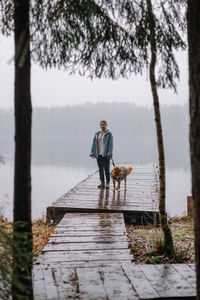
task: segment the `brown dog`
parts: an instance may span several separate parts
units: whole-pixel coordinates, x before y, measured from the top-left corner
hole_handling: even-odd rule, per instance
[[[111,175],[111,176],[113,183],[113,190],[115,190],[115,182],[118,182],[118,185],[116,189],[119,191],[120,189],[120,185],[122,180],[124,179],[125,185],[124,183],[124,188],[126,191],[126,185],[127,177],[131,172],[133,168],[130,166],[126,168],[124,167],[115,166],[112,170]]]

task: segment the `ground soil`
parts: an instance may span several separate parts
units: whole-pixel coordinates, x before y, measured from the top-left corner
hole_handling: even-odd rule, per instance
[[[175,217],[170,219],[169,223],[172,233],[175,251],[176,255],[175,258],[169,258],[165,256],[163,245],[163,234],[161,228],[150,225],[144,226],[126,225],[126,234],[130,241],[129,246],[133,255],[133,262],[140,264],[155,264],[178,263],[194,263],[194,239],[193,220],[186,216],[183,217]]]

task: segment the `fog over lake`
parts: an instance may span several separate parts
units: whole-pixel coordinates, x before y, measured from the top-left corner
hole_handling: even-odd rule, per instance
[[[114,159],[116,164],[124,165],[125,161],[134,167],[134,162],[148,163],[151,162],[157,163],[157,148],[152,110],[146,109],[139,112],[135,106],[127,106],[127,111],[124,104],[124,111],[114,105],[110,107],[110,114],[101,112],[100,107],[93,106],[93,112],[87,105],[81,108],[71,109],[72,120],[66,124],[64,122],[69,110],[60,109],[60,113],[52,109],[40,111],[43,118],[35,114],[34,118],[33,133],[32,162],[32,201],[33,207],[32,214],[33,218],[38,218],[45,214],[47,205],[48,206],[89,174],[97,169],[96,160],[92,160],[89,156],[90,149],[94,133],[98,128],[98,123],[105,114],[105,119],[109,121],[109,129],[113,132],[114,138]],[[165,120],[164,131],[165,150],[166,158],[167,201],[167,210],[170,215],[181,215],[186,209],[186,197],[191,194],[191,182],[189,156],[187,108],[182,107],[173,109],[168,107],[168,116],[171,110],[170,120],[167,119],[167,114],[162,118]],[[14,153],[13,130],[13,125],[10,125],[10,132],[2,131],[8,129],[6,123],[11,118],[12,112],[5,111],[1,114],[4,116],[4,125],[0,126],[0,208],[5,217],[12,219],[13,185],[13,161]],[[69,134],[58,136],[61,130]],[[73,114],[80,117],[75,118]],[[113,111],[118,109],[118,113]],[[54,118],[57,113],[57,119]]]

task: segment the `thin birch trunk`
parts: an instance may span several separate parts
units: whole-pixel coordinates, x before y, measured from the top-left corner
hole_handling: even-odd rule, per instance
[[[161,117],[160,110],[159,99],[158,95],[155,75],[155,71],[157,56],[156,50],[155,29],[155,21],[152,6],[151,0],[147,0],[147,5],[149,16],[150,35],[151,53],[151,59],[149,73],[150,71],[150,80],[153,99],[154,110],[156,130],[157,136],[157,142],[159,161],[159,181],[160,185],[159,198],[159,214],[161,225],[164,235],[164,245],[166,253],[169,257],[174,257],[175,253],[174,252],[173,241],[171,231],[167,221],[166,211],[165,196],[166,185],[165,174],[165,160],[164,147],[162,129]]]

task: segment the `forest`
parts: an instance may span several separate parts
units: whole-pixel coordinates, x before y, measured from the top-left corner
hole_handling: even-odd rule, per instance
[[[88,103],[82,105],[78,105],[61,107],[37,107],[33,109],[33,137],[91,137],[98,128],[100,120],[107,120],[109,129],[118,137],[151,138],[155,138],[155,129],[153,108],[144,107],[129,103],[120,103],[114,102],[109,104],[101,102],[96,104]],[[164,136],[168,138],[187,138],[189,129],[189,120],[188,105],[186,104],[182,106],[178,105],[165,105],[161,106]],[[12,110],[0,109],[0,137],[13,137],[14,133],[14,116]]]

